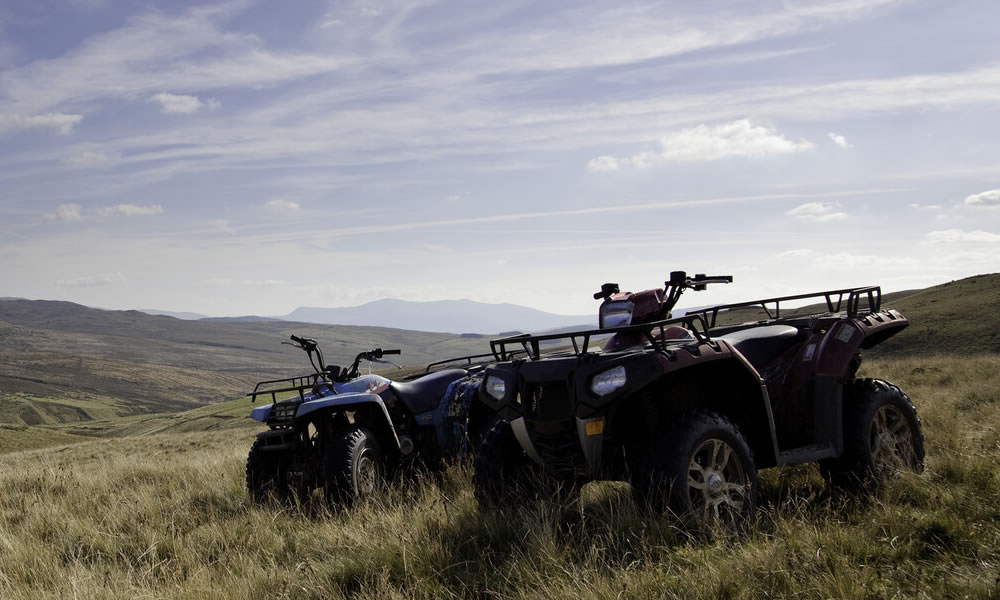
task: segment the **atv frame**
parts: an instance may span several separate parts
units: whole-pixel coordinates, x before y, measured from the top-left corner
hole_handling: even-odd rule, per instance
[[[524,494],[498,482],[502,478],[523,485],[519,471],[528,470],[571,491],[588,481],[606,479],[630,481],[638,497],[679,514],[699,510],[730,519],[750,512],[756,499],[756,469],[818,461],[836,482],[865,479],[873,468],[872,422],[889,409],[861,418],[858,414],[871,410],[871,388],[892,388],[892,429],[902,422],[906,427],[900,439],[877,442],[905,447],[895,449],[907,466],[918,469],[923,459],[922,434],[908,398],[889,383],[855,380],[861,353],[902,330],[909,322],[896,310],[881,308],[881,288],[868,286],[720,305],[649,323],[544,335],[522,335],[490,341],[497,363],[489,367],[479,393],[482,402],[497,412],[502,422],[487,437],[477,459],[475,480],[478,499],[485,505],[509,502]],[[768,318],[747,323],[719,326],[720,317],[748,307],[760,307]],[[607,336],[635,339],[634,346],[597,349],[596,338]],[[814,311],[782,311],[780,305],[820,299],[824,306]],[[618,292],[617,285],[607,283],[595,297],[609,303]],[[524,360],[512,356],[513,349],[526,353]],[[730,464],[712,455],[734,456]],[[860,441],[854,429],[868,428]],[[699,279],[682,283],[695,290]],[[667,282],[669,294],[680,293]]]

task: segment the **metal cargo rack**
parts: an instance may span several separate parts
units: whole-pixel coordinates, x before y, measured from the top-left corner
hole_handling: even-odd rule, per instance
[[[867,300],[867,314],[878,312],[881,306],[881,291],[880,286],[867,286],[861,287],[778,297],[731,304],[720,305],[698,310],[693,310],[688,314],[697,314],[703,316],[710,329],[716,327],[719,314],[723,312],[741,308],[760,307],[770,320],[782,319],[781,303],[816,298],[824,299],[826,306],[826,314],[838,314],[846,311],[847,318],[854,318],[861,314],[862,300]]]
[[[325,374],[317,372],[307,375],[258,382],[255,386],[254,391],[246,395],[252,398],[251,402],[255,402],[258,396],[270,396],[273,403],[278,401],[276,395],[291,392],[296,392],[301,400],[304,400],[304,395],[307,390],[311,390],[321,379],[325,381]],[[290,383],[290,385],[268,389],[260,389],[272,385]]]
[[[517,354],[523,353],[531,360],[537,360],[542,356],[541,343],[559,340],[569,340],[572,346],[572,355],[581,356],[591,351],[591,340],[596,337],[620,333],[636,333],[646,338],[656,349],[666,349],[668,345],[689,344],[695,341],[699,343],[711,343],[711,337],[708,331],[709,327],[703,315],[698,312],[681,317],[663,320],[650,323],[609,328],[539,335],[524,334],[490,341],[493,354],[497,361],[506,361],[513,360]],[[689,330],[696,339],[664,339],[667,327],[679,326]],[[516,345],[517,349],[512,350],[508,347]]]

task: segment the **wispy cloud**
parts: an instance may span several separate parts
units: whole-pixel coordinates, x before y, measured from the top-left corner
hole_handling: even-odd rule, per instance
[[[55,285],[62,287],[79,288],[108,286],[123,282],[125,279],[122,273],[117,272],[108,274],[92,275],[68,279],[58,280]]]
[[[62,135],[68,135],[83,118],[80,114],[49,113],[38,115],[24,116],[10,113],[4,114],[0,112],[0,134],[7,130],[30,129],[51,129]]]
[[[65,222],[77,221],[81,220],[81,209],[80,205],[74,203],[60,204],[54,212],[43,213],[42,218],[44,221]]]
[[[204,101],[193,95],[177,95],[164,92],[160,92],[150,97],[149,101],[160,105],[163,113],[168,114],[192,114],[204,108],[213,109],[217,108],[221,104],[213,98],[209,98]]]
[[[121,157],[119,153],[115,151],[91,150],[84,150],[67,158],[64,162],[68,165],[81,168],[106,168],[111,167],[117,164],[121,161]]]
[[[847,149],[853,147],[848,142],[845,137],[839,134],[832,132],[828,133],[828,135],[831,140],[834,144],[843,149]]]
[[[966,231],[959,229],[949,229],[929,232],[926,236],[926,240],[931,243],[939,243],[943,244],[954,243],[1000,243],[1000,234],[993,233],[981,230]]]
[[[1000,189],[994,189],[971,195],[965,198],[964,203],[966,206],[977,207],[1000,207]]]
[[[104,216],[123,216],[127,217],[142,216],[150,216],[163,214],[164,210],[161,205],[157,204],[146,206],[142,206],[131,204],[119,204],[117,205],[104,207],[100,209],[100,214]]]
[[[618,159],[609,155],[604,155],[592,159],[588,162],[587,167],[589,170],[597,172],[607,172],[619,170],[620,165]]]
[[[265,205],[266,208],[278,211],[298,211],[301,207],[300,203],[292,200],[281,198],[269,200]]]
[[[819,222],[827,222],[843,220],[848,218],[847,214],[840,211],[838,205],[830,203],[814,202],[810,202],[798,206],[785,212],[786,215],[797,219]]]

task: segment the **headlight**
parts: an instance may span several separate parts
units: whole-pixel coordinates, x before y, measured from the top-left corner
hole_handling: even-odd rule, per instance
[[[504,380],[498,377],[491,375],[485,379],[485,387],[487,394],[498,401],[502,401],[505,396],[505,384]]]
[[[626,372],[624,366],[618,366],[609,370],[594,376],[591,382],[591,391],[598,396],[605,396],[625,386],[626,382]]]
[[[620,302],[609,302],[604,304],[601,308],[600,312],[599,327],[603,329],[630,325],[634,306],[631,301],[624,301]]]

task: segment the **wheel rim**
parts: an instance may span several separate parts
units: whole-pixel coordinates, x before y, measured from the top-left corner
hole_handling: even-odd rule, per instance
[[[873,417],[870,435],[870,451],[873,470],[880,475],[885,475],[906,468],[912,467],[916,461],[916,456],[910,426],[904,414],[896,406],[886,404],[878,408]]]
[[[711,438],[702,442],[693,453],[689,464],[687,482],[692,511],[706,520],[714,521],[733,522],[744,513],[750,491],[744,468],[733,447],[724,441],[716,438]]]
[[[379,466],[373,455],[369,452],[364,452],[359,458],[357,464],[357,490],[359,495],[373,495],[378,486],[380,478],[379,471]]]

